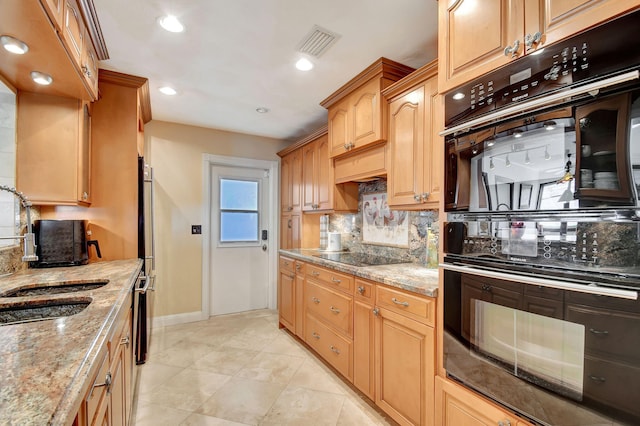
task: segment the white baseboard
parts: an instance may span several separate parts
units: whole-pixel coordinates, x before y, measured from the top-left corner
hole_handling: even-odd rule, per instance
[[[157,326],[161,327],[200,321],[207,320],[209,317],[201,311],[195,311],[197,312],[192,312],[177,314],[155,317],[153,319],[154,327]]]

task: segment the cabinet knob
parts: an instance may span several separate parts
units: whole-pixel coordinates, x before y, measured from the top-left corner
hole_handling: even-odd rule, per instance
[[[420,202],[421,200],[421,195],[417,194],[415,196],[414,194],[414,199],[416,202]]]
[[[430,194],[431,193],[427,192],[422,194],[422,202],[427,201],[428,197],[429,199]]]
[[[511,426],[511,424],[510,420],[505,420],[501,421],[498,421],[498,426]]]
[[[320,335],[315,332],[312,332],[312,337],[318,340],[320,339]]]
[[[541,41],[542,37],[542,33],[540,32],[536,32],[535,34],[531,35],[532,34],[527,34],[524,39],[525,44],[526,48],[526,52],[532,49]]]
[[[379,308],[375,307],[377,308],[372,309],[374,310],[372,311],[375,316],[379,316]]]
[[[339,355],[340,354],[340,350],[335,347],[332,345],[331,344],[330,349],[331,351]]]
[[[120,340],[120,345],[126,345],[124,346],[128,347],[130,342],[130,338],[128,335]]]
[[[314,297],[313,297],[310,299],[314,302],[312,303],[319,304],[320,302],[320,300],[318,298]]]
[[[86,201],[88,198],[88,194],[85,190],[82,195],[82,199]]]
[[[332,307],[334,306],[329,306],[331,307],[329,308],[331,312],[335,314],[339,314],[341,311],[339,309]]]
[[[507,56],[511,55],[512,58],[514,58],[518,55],[519,45],[520,47],[520,42],[519,40],[515,40],[512,46],[507,46],[504,50],[504,55]]]
[[[363,286],[358,286],[357,290],[359,294],[363,295],[365,290]]]
[[[81,69],[82,69],[83,74],[87,76],[89,78],[91,78],[92,74],[90,70],[87,65],[82,65]]]

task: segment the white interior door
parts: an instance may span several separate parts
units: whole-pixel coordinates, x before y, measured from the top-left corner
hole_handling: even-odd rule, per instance
[[[272,237],[269,228],[271,209],[269,205],[269,170],[261,169],[213,165],[210,186],[211,190],[210,267],[210,315],[218,315],[267,308],[269,301],[269,250],[268,237]]]

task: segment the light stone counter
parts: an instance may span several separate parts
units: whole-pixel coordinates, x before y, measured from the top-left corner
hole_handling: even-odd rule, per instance
[[[289,257],[329,268],[356,276],[374,281],[429,297],[437,297],[438,283],[438,269],[433,269],[414,263],[407,263],[373,266],[354,266],[338,262],[326,260],[313,255],[321,253],[317,250],[311,249],[280,249],[280,254]]]
[[[0,425],[60,425],[71,424],[83,398],[91,384],[90,380],[98,369],[98,355],[110,336],[113,323],[121,309],[126,309],[125,302],[142,266],[142,261],[137,259],[93,263],[83,266],[43,269],[29,269],[0,279],[0,295],[20,286],[47,283],[108,280],[108,284],[98,289],[63,294],[19,297],[0,297],[0,303],[11,302],[23,302],[28,305],[31,300],[78,298],[91,298],[91,302],[83,311],[69,317],[8,325],[0,325]]]

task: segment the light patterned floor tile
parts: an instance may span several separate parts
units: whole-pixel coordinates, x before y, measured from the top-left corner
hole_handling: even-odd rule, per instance
[[[308,389],[293,387],[287,387],[273,405],[261,424],[265,426],[306,426],[310,425],[323,426],[335,426],[345,398],[343,395],[321,392]]]
[[[243,423],[239,423],[227,420],[195,413],[192,413],[186,420],[179,425],[182,426],[248,426]]]
[[[305,359],[300,357],[262,352],[257,355],[250,361],[238,372],[236,376],[249,379],[287,384],[291,378],[296,372]]]
[[[173,426],[178,425],[188,417],[191,413],[188,411],[180,410],[169,407],[139,401],[137,407],[136,413],[135,426]]]

